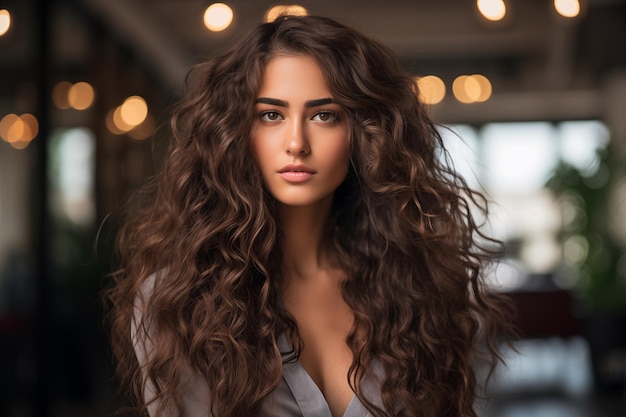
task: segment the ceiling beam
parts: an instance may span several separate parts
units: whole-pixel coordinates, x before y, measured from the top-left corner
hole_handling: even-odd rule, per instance
[[[450,97],[432,108],[432,113],[435,119],[442,123],[465,123],[477,125],[489,122],[508,121],[551,121],[597,119],[602,119],[604,115],[602,105],[604,98],[601,92],[597,90],[579,90],[575,91],[544,91],[509,93],[494,94],[488,101],[481,103],[463,104]]]
[[[186,75],[193,63],[177,40],[168,35],[168,31],[162,29],[158,22],[151,18],[149,11],[137,8],[133,2],[122,0],[82,0],[84,4],[96,14],[101,17],[110,30],[129,42],[133,50],[151,65],[166,87],[176,92],[180,92]]]

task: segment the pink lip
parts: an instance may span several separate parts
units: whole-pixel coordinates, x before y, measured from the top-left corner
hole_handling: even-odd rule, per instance
[[[279,170],[278,173],[293,172],[301,172],[313,174],[316,172],[314,170],[304,165],[298,164],[288,164]]]
[[[316,172],[312,169],[304,165],[294,164],[289,164],[280,169],[278,173],[283,179],[289,182],[303,182],[309,180]]]

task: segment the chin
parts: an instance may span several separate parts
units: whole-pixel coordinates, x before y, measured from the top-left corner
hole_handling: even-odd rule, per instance
[[[332,200],[332,192],[331,194],[321,195],[286,195],[274,194],[274,196],[279,203],[285,206],[292,207],[303,207],[310,206],[323,205],[328,202],[329,199]]]
[[[280,199],[280,198],[276,200],[284,206],[291,207],[304,207],[317,205],[322,203],[322,200],[310,199]]]

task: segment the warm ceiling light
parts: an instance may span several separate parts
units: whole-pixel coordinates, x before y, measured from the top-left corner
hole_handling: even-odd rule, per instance
[[[484,102],[488,100],[491,96],[492,92],[492,87],[491,83],[488,78],[481,74],[475,74],[469,77],[479,85],[480,92],[474,101],[478,102]]]
[[[466,83],[469,77],[469,76],[465,75],[461,75],[454,80],[452,88],[455,98],[462,103],[466,104],[471,103],[475,101],[468,93],[466,86]]]
[[[272,7],[266,12],[265,17],[265,22],[271,22],[277,19],[280,15],[301,16],[306,16],[308,13],[307,9],[302,6],[298,5],[277,5]]]
[[[15,114],[7,114],[7,115],[3,117],[0,121],[0,137],[6,141],[8,142],[9,141],[8,136],[9,138],[9,133],[8,135],[9,130],[17,119],[20,118]]]
[[[128,126],[128,128],[126,131],[121,129],[117,127],[117,123],[114,115],[117,110],[118,115],[117,117],[121,122],[121,118],[119,116],[119,106],[118,108],[113,109],[108,112],[106,116],[105,121],[106,126],[110,132],[116,135],[122,135],[128,130],[132,129],[132,126]]]
[[[417,78],[417,83],[421,101],[427,104],[436,104],[442,101],[445,96],[446,89],[443,81],[439,77],[432,75],[429,75]]]
[[[462,75],[456,78],[453,83],[453,93],[456,99],[461,102],[466,104],[486,101],[491,97],[492,91],[492,87],[490,81],[484,75],[478,74],[472,75]]]
[[[477,102],[481,95],[481,86],[477,79],[470,75],[465,78],[464,81],[463,87],[465,90],[466,95],[470,100],[470,102]]]
[[[135,127],[135,126],[127,123],[124,119],[121,114],[122,106],[119,106],[114,109],[112,116],[113,124],[115,129],[110,129],[113,133],[120,134],[116,132],[125,133],[129,131]]]
[[[8,10],[4,9],[0,9],[0,36],[2,36],[7,33],[11,25],[11,16]]]
[[[8,142],[14,149],[24,149],[35,137],[38,131],[38,124],[34,116],[27,114],[22,115],[21,117],[14,114],[11,114],[4,117],[0,123],[0,132],[7,143]]]
[[[69,105],[73,108],[77,110],[84,110],[90,107],[93,103],[95,94],[93,87],[89,83],[83,82],[79,82],[72,85],[69,89],[67,98]]]
[[[503,0],[477,0],[477,7],[480,13],[487,19],[493,21],[498,21],[504,18],[506,11],[506,6]]]
[[[38,121],[35,116],[29,113],[25,113],[20,116],[20,119],[27,124],[30,130],[31,140],[35,138],[39,132],[39,125]]]
[[[19,117],[13,122],[13,123],[9,129],[7,137],[7,142],[11,143],[18,142],[27,141],[27,139],[30,135],[30,129],[28,125]]]
[[[554,0],[554,6],[556,11],[561,15],[565,17],[569,17],[569,18],[578,16],[580,12],[580,4],[578,0]]]
[[[142,97],[138,96],[129,96],[120,107],[120,116],[125,123],[133,127],[140,125],[146,118],[148,113],[148,109],[147,105],[145,101]]]
[[[217,32],[224,30],[229,27],[233,19],[233,10],[227,5],[223,3],[214,3],[208,7],[205,11],[204,16],[204,23],[207,29],[212,31]]]

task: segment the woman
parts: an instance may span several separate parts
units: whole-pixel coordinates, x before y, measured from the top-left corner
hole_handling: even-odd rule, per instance
[[[172,118],[173,145],[160,175],[151,187],[153,198],[122,232],[119,245],[123,266],[109,295],[114,308],[113,341],[122,378],[130,383],[142,410],[152,416],[346,416],[472,416],[476,385],[473,369],[480,341],[493,360],[499,332],[506,329],[503,304],[483,288],[480,275],[489,253],[478,245],[477,238],[487,243],[471,213],[483,202],[446,164],[442,141],[419,99],[415,84],[384,47],[356,31],[323,17],[283,17],[254,29],[226,54],[196,67],[188,83],[188,94]]]

